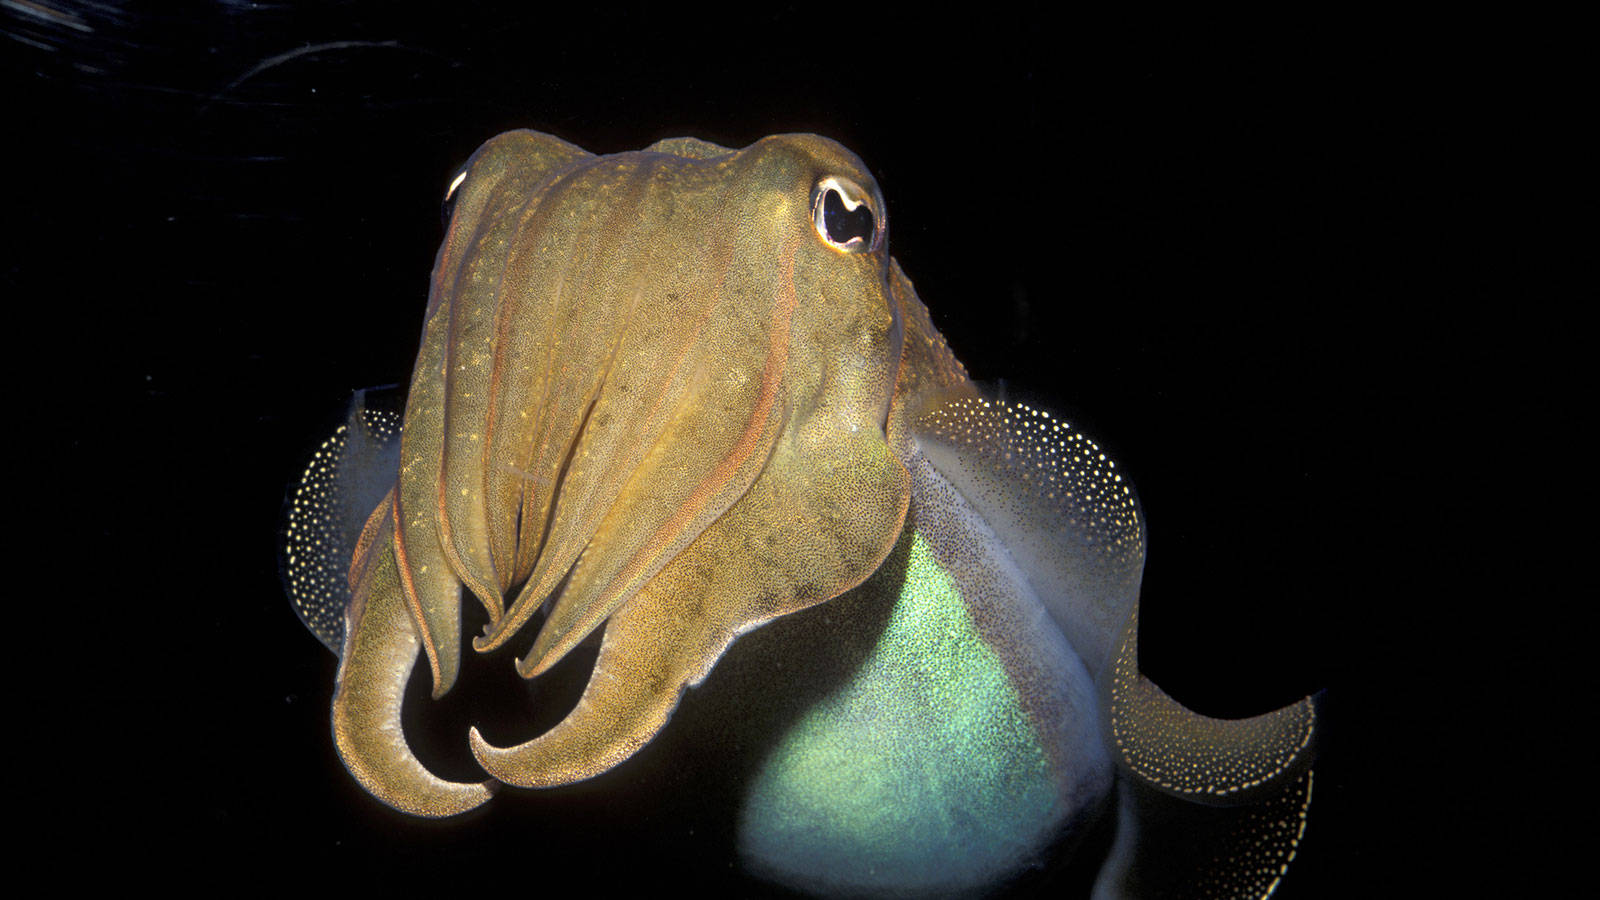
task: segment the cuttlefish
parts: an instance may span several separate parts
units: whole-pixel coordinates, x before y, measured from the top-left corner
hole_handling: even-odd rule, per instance
[[[412,816],[453,817],[486,803],[499,785],[552,788],[605,774],[647,746],[736,643],[761,647],[761,659],[825,658],[834,674],[825,689],[786,690],[779,665],[737,667],[732,729],[763,722],[760,764],[743,785],[736,832],[743,863],[761,876],[815,894],[955,894],[992,889],[1097,826],[1114,834],[1095,883],[1097,896],[1268,896],[1283,878],[1306,826],[1318,714],[1316,697],[1246,720],[1214,720],[1183,707],[1139,672],[1137,603],[1145,553],[1144,516],[1129,478],[1095,441],[1050,412],[985,398],[955,358],[889,248],[884,198],[858,157],[817,135],[774,135],[737,151],[693,138],[666,139],[637,152],[598,156],[549,135],[517,130],[483,144],[448,189],[449,228],[435,261],[423,335],[401,417],[361,405],[315,456],[290,506],[285,558],[292,602],[309,629],[340,657],[331,711],[335,745],[351,775],[379,801]],[[412,669],[424,660],[436,699],[451,690],[463,662],[463,602],[480,605],[487,624],[469,642],[481,654],[524,636],[515,670],[536,679],[595,634],[599,652],[578,704],[553,728],[506,747],[472,729],[464,737],[487,779],[460,783],[433,775],[408,746],[400,711]]]

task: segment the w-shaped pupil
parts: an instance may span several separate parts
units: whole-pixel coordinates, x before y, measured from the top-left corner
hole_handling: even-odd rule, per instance
[[[866,203],[859,204],[854,211],[849,210],[838,191],[830,189],[824,199],[823,224],[827,238],[837,244],[845,245],[853,238],[860,238],[862,245],[870,245],[874,234],[874,218]]]

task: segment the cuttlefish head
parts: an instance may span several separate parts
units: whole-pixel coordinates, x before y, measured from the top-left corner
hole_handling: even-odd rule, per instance
[[[736,153],[695,139],[673,139],[634,153],[598,157],[545,134],[513,131],[483,145],[450,190],[451,224],[436,262],[423,340],[407,399],[396,479],[355,543],[333,715],[336,744],[352,774],[387,804],[422,815],[451,815],[484,802],[494,783],[460,784],[436,778],[412,755],[398,723],[405,684],[418,657],[428,659],[436,698],[450,689],[460,665],[463,584],[486,609],[489,622],[471,646],[486,653],[515,638],[542,612],[532,649],[516,663],[521,675],[537,677],[596,629],[605,629],[594,670],[578,706],[553,729],[513,748],[494,747],[472,730],[471,750],[494,781],[546,787],[595,776],[631,755],[663,727],[685,688],[699,682],[740,632],[844,593],[872,574],[890,550],[904,523],[910,483],[885,433],[900,371],[906,310],[924,311],[888,257],[883,200],[860,160],[837,144],[811,135],[772,136]]]

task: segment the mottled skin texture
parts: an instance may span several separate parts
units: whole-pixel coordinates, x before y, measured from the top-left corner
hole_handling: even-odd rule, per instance
[[[1238,724],[1206,719],[1179,706],[1137,672],[1137,602],[1144,528],[1133,490],[1092,442],[1041,412],[982,401],[888,249],[883,203],[869,171],[839,144],[811,135],[772,136],[736,152],[687,137],[601,158],[550,136],[526,131],[500,135],[477,151],[452,195],[453,220],[439,252],[392,485],[354,544],[333,713],[334,740],[349,770],[379,800],[416,816],[452,816],[486,802],[497,782],[540,788],[592,778],[625,760],[665,727],[685,688],[699,684],[740,633],[847,593],[872,577],[897,545],[894,568],[862,590],[894,608],[894,622],[940,621],[939,633],[969,636],[936,652],[930,635],[893,627],[874,681],[856,684],[873,703],[905,704],[941,681],[925,653],[956,653],[970,679],[995,685],[991,712],[974,714],[986,750],[1043,774],[1002,773],[1040,811],[1018,833],[1083,825],[1107,802],[1113,766],[1141,792],[1122,795],[1118,844],[1100,889],[1107,896],[1144,890],[1129,873],[1162,848],[1141,837],[1140,821],[1163,821],[1163,804],[1261,804],[1300,818],[1316,718],[1311,700]],[[462,784],[435,777],[411,753],[400,727],[400,704],[413,667],[426,658],[436,698],[450,690],[460,668],[462,587],[484,606],[490,622],[471,644],[480,653],[503,646],[542,611],[538,633],[517,671],[534,678],[602,627],[599,657],[579,705],[552,730],[514,747],[493,747],[473,729],[470,748],[492,779]],[[814,735],[791,755],[809,760],[843,713],[838,703],[811,717]],[[819,198],[870,214],[861,233],[817,215]],[[965,741],[962,734],[912,721],[907,740]],[[1221,869],[1262,867],[1259,850],[1226,851]],[[1255,819],[1235,817],[1216,826],[1243,846]],[[772,791],[786,803],[809,786],[787,775]],[[1022,725],[987,733],[988,714]]]
[[[607,628],[593,679],[577,709],[557,729],[515,748],[494,748],[473,733],[473,751],[496,780],[526,786],[559,784],[593,776],[632,754],[663,725],[684,686],[699,681],[738,633],[853,588],[877,567],[900,531],[908,498],[906,471],[886,445],[883,426],[900,354],[900,329],[880,233],[865,253],[842,253],[812,237],[813,190],[821,173],[873,183],[858,161],[830,142],[808,137],[773,138],[733,155],[689,141],[676,150],[596,158],[548,136],[515,131],[477,152],[457,193],[454,221],[436,264],[427,324],[409,397],[390,527],[378,526],[353,572],[391,556],[402,603],[352,602],[347,638],[353,651],[377,632],[381,649],[344,653],[334,706],[337,746],[354,771],[396,773],[397,782],[374,791],[409,812],[446,816],[481,801],[482,791],[422,776],[415,762],[371,744],[368,735],[398,730],[397,690],[364,687],[404,683],[398,610],[404,609],[433,672],[435,696],[449,690],[459,666],[460,586],[469,588],[489,613],[490,625],[473,646],[492,651],[554,597],[522,673],[536,676],[602,623]]]

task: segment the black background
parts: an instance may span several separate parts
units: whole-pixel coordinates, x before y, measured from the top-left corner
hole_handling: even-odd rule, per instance
[[[1473,500],[1435,489],[1458,471],[1422,438],[1460,409],[1456,372],[1493,363],[1495,336],[1455,314],[1434,273],[1447,265],[1433,229],[1474,202],[1465,187],[1444,206],[1423,184],[1445,154],[1439,132],[1460,87],[1411,38],[1371,39],[1366,26],[1057,22],[1030,8],[908,20],[809,5],[717,18],[691,8],[535,10],[524,4],[403,12],[384,4],[208,4],[180,14],[60,4],[4,8],[9,171],[21,199],[6,272],[21,352],[12,400],[42,461],[39,568],[49,571],[42,692],[63,721],[48,731],[51,806],[64,816],[56,846],[133,848],[129,864],[180,882],[224,866],[242,880],[539,891],[564,878],[760,894],[729,867],[722,845],[659,811],[632,812],[601,791],[503,797],[468,822],[442,825],[405,820],[368,799],[340,768],[325,724],[335,662],[301,627],[281,595],[275,548],[286,487],[338,417],[351,388],[406,381],[419,333],[445,182],[481,141],[513,126],[545,129],[595,152],[618,152],[684,133],[739,147],[771,132],[818,131],[851,146],[877,174],[890,208],[891,247],[970,374],[999,393],[1061,412],[1109,446],[1138,483],[1151,533],[1141,637],[1145,670],[1183,702],[1212,715],[1249,715],[1326,688],[1328,732],[1306,844],[1279,897],[1341,896],[1413,878],[1429,834],[1458,820],[1471,801],[1420,801],[1470,765],[1435,755],[1434,741],[1459,712],[1418,643],[1438,619],[1438,571],[1469,581],[1480,560],[1430,535],[1477,510]],[[1046,872],[1018,892],[1056,893],[1071,885]],[[1488,837],[1463,826],[1453,849],[1470,856]]]

